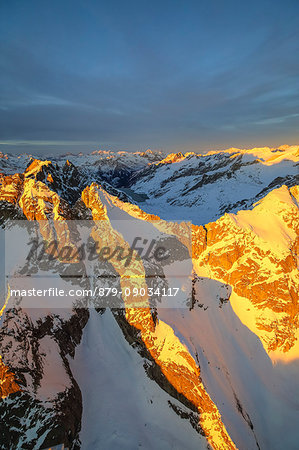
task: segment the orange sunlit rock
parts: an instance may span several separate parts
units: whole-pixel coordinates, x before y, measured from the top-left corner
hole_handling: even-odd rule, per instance
[[[0,398],[4,398],[13,393],[20,391],[20,387],[19,386],[15,380],[15,376],[3,362],[1,356],[0,357]]]
[[[234,293],[240,297],[248,299],[255,309],[254,316],[242,314],[243,322],[258,335],[268,353],[278,350],[284,353],[288,352],[293,346],[298,345],[299,305],[298,295],[299,215],[298,211],[299,191],[298,186],[289,188],[285,186],[269,193],[262,202],[258,202],[253,212],[233,214],[226,214],[216,221],[203,226],[192,225],[192,249],[188,244],[188,240],[184,238],[184,233],[181,225],[161,220],[158,216],[147,214],[136,205],[124,202],[112,195],[104,192],[105,198],[135,218],[147,221],[153,220],[153,225],[165,233],[174,234],[189,250],[192,257],[195,270],[199,275],[206,276],[231,285]],[[253,223],[263,221],[257,228],[262,231],[261,238],[252,230],[252,226],[242,219],[252,216]],[[242,305],[237,307],[236,300],[233,305],[236,314],[241,314]],[[273,227],[262,227],[271,216],[273,223]],[[288,241],[284,249],[280,241],[289,233]],[[263,208],[267,208],[274,213],[264,215],[259,211]],[[278,239],[279,247],[277,251],[272,249]],[[236,222],[239,216],[242,218],[241,225]],[[273,235],[276,226],[278,235]],[[292,147],[290,151],[295,152]]]
[[[109,260],[120,276],[120,280],[126,312],[126,318],[129,324],[140,331],[141,338],[152,357],[159,366],[162,372],[178,393],[182,394],[197,407],[200,415],[200,424],[206,436],[208,441],[215,450],[236,448],[229,436],[217,408],[206,391],[200,379],[200,369],[186,348],[175,335],[171,327],[162,321],[154,322],[149,305],[147,295],[140,299],[141,307],[136,307],[136,299],[125,295],[126,287],[146,287],[145,274],[142,261],[135,259],[133,265],[129,270],[124,265],[124,261],[113,258]],[[99,249],[108,244],[114,247],[120,245],[127,250],[130,246],[117,231],[113,229],[109,221],[106,210],[100,199],[98,188],[94,183],[90,188],[86,188],[82,194],[82,199],[91,210],[95,224],[92,234],[93,239],[99,243]]]

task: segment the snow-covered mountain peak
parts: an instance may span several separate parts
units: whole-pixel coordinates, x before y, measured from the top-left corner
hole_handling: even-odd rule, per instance
[[[286,159],[296,162],[299,162],[299,146],[295,145],[291,146],[287,145],[284,145],[277,148],[263,147],[259,147],[250,149],[246,149],[230,148],[225,150],[208,152],[206,155],[212,155],[216,154],[225,153],[231,154],[236,156],[241,155],[245,159],[249,161],[255,159],[260,162],[266,165],[270,165],[277,164]]]
[[[116,248],[125,244],[123,235],[113,228],[113,217],[136,221],[140,230],[148,227],[178,238],[193,259],[192,290],[187,308],[162,308],[158,301],[156,307],[131,308],[126,295],[120,296],[125,308],[113,311],[95,310],[80,309],[52,312],[51,308],[34,310],[35,319],[11,298],[1,308],[0,344],[3,360],[0,365],[0,405],[2,441],[6,448],[45,448],[61,443],[73,449],[86,448],[133,448],[137,441],[127,438],[129,429],[144,448],[154,448],[159,437],[165,449],[184,448],[191,450],[210,446],[215,449],[251,448],[296,449],[298,441],[298,405],[294,393],[298,391],[299,336],[298,269],[299,204],[298,169],[298,147],[285,146],[278,149],[225,150],[202,155],[191,153],[166,155],[151,151],[130,153],[101,151],[88,155],[63,155],[42,161],[29,155],[0,157],[0,217],[2,226],[16,218],[47,221],[42,236],[52,240],[51,227],[54,218],[55,235],[59,237],[58,250],[65,244],[76,247],[77,238],[67,220],[92,220],[92,239],[98,249],[108,245]],[[121,290],[128,285],[120,258],[110,260]],[[101,277],[71,279],[71,287],[85,287],[89,290],[95,284],[103,285]],[[147,281],[141,263],[137,262],[138,283],[147,291]],[[183,225],[191,219],[194,224],[187,224],[192,240],[185,238]],[[64,275],[54,261],[55,274],[62,280]],[[40,298],[41,303],[54,299]],[[34,276],[25,282],[34,283]]]
[[[249,230],[259,238],[260,244],[264,241],[270,249],[283,259],[289,252],[290,246],[296,238],[299,225],[298,197],[296,199],[298,187],[293,187],[289,189],[284,185],[279,188],[272,191],[259,201],[253,205],[253,209],[249,210],[241,210],[234,214],[230,213],[229,216],[235,223],[239,227],[245,230]]]

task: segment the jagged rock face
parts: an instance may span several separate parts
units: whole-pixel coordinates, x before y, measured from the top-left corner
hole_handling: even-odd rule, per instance
[[[22,158],[20,163],[3,155],[0,166],[5,173],[0,175],[0,220],[3,225],[13,218],[50,222],[40,230],[47,241],[51,237],[53,221],[60,243],[76,246],[76,238],[68,228],[67,219],[88,219],[96,222],[92,235],[94,242],[126,245],[122,237],[110,228],[108,204],[141,221],[152,221],[160,231],[179,237],[192,256],[195,271],[199,277],[207,277],[230,285],[233,289],[230,300],[237,317],[259,337],[268,353],[279,352],[289,356],[298,344],[298,212],[299,186],[287,187],[294,183],[298,172],[298,147],[286,147],[279,149],[254,149],[250,152],[235,149],[206,155],[184,154],[166,155],[150,152],[132,154],[104,152],[86,156],[70,156],[76,166],[63,156],[51,161]],[[80,448],[80,433],[82,410],[81,392],[70,368],[69,358],[73,358],[89,316],[87,309],[52,312],[41,310],[34,315],[16,305],[8,304],[2,311],[0,334],[0,386],[3,399],[0,403],[0,415],[6,419],[0,425],[0,444],[7,448],[44,448],[63,443],[70,448]],[[139,308],[130,308],[130,299],[123,295],[125,310],[113,312],[127,339],[150,363],[145,363],[147,373],[165,390],[196,414],[186,414],[194,427],[206,437],[208,443],[215,449],[235,448],[227,421],[201,379],[200,362],[185,345],[172,327],[147,305]],[[185,237],[183,224],[165,222],[173,205],[176,219],[196,217],[196,224],[192,226],[192,243]],[[129,284],[120,261],[112,261],[115,273],[119,275],[121,290]],[[145,268],[141,263],[133,268],[139,276],[138,286],[145,286]],[[10,173],[23,164],[23,173]],[[170,406],[178,414],[184,415],[177,406]],[[247,416],[238,402],[237,409]],[[188,215],[187,210],[191,205],[194,211]],[[213,221],[202,220],[206,217],[218,219]],[[252,207],[246,212],[240,207]],[[61,269],[57,261],[56,274]],[[254,208],[253,203],[263,197]]]
[[[64,311],[58,310],[56,314],[49,314],[42,310],[34,310],[34,320],[31,312],[17,308],[5,310],[2,326],[0,332],[0,342],[2,356],[15,375],[2,365],[1,373],[3,377],[2,392],[7,398],[0,403],[1,422],[0,427],[0,441],[3,448],[15,449],[20,448],[46,448],[63,442],[71,448],[76,448],[82,411],[82,403],[81,392],[69,368],[68,355],[73,356],[76,346],[80,341],[83,329],[88,319],[88,311],[84,309],[73,311]]]
[[[14,210],[7,203],[15,206],[15,214],[9,217],[18,219],[25,216],[29,220],[47,220],[50,212],[55,220],[59,217],[71,218],[70,211],[67,201],[60,197],[55,190],[62,191],[65,182],[59,178],[59,173],[49,161],[42,161],[34,160],[27,168],[24,174],[6,175],[8,176],[1,175],[0,182],[0,201],[3,209]],[[67,196],[69,202],[71,197]]]
[[[0,439],[1,447],[14,449],[21,448],[46,448],[63,443],[70,448],[79,448],[79,433],[81,425],[82,405],[81,393],[69,367],[68,356],[73,357],[76,345],[80,342],[83,328],[87,322],[89,314],[87,309],[67,310],[59,309],[54,313],[46,309],[23,310],[17,303],[14,308],[10,299],[1,310],[0,346],[2,359],[0,368],[2,401],[0,405],[1,422],[0,427]],[[70,208],[65,200],[47,186],[42,180],[51,184],[58,173],[49,161],[43,162],[35,161],[28,166],[24,175],[7,176],[2,178],[1,197],[5,210],[10,205],[14,213],[5,219],[4,223],[21,215],[31,221],[35,220],[39,221],[41,233],[46,240],[51,240],[53,223],[55,226],[55,234],[58,238],[58,247],[69,244],[73,245],[73,238],[68,228],[66,220],[71,217]],[[60,266],[56,263],[55,274],[59,273]],[[52,171],[53,177],[49,180]]]
[[[160,161],[166,156],[160,152],[152,152],[150,149],[145,152],[134,152],[136,153],[124,152],[96,151],[87,156],[81,155],[70,157],[76,166],[79,166],[91,181],[101,182],[105,181],[116,187],[126,186],[129,179],[136,170],[141,170],[150,165]]]
[[[1,182],[0,199],[2,201],[6,201],[14,204],[18,201],[23,183],[24,178],[22,174],[18,174],[6,176],[0,174],[0,184]]]
[[[135,153],[98,151],[90,155],[73,155],[52,158],[52,162],[35,160],[29,156],[17,158],[11,155],[3,155],[0,166],[4,173],[24,172],[26,176],[41,181],[62,198],[73,205],[80,198],[82,190],[93,182],[102,184],[106,181],[106,191],[110,189],[109,184],[124,190],[130,198],[140,202],[144,211],[167,220],[190,220],[197,224],[203,224],[213,221],[226,212],[230,213],[249,207],[273,189],[284,184],[290,186],[298,184],[298,146],[283,146],[278,149],[269,148],[246,150],[233,149],[217,152],[211,152],[205,155],[190,153],[165,155],[160,152],[139,152]]]
[[[22,174],[18,174],[5,176],[1,174],[0,177],[0,213],[1,211],[0,223],[4,224],[6,220],[10,219],[14,219],[16,220],[24,218],[23,212],[20,208],[16,208],[15,205],[17,205],[22,192],[22,189],[24,181],[24,177]]]
[[[49,189],[53,190],[64,200],[71,204],[78,200],[80,193],[87,181],[86,176],[75,167],[70,161],[66,160],[63,166],[57,164],[50,161],[42,161],[35,159],[28,166],[25,171],[24,175],[26,179],[32,179],[43,182]]]
[[[292,348],[298,346],[298,315],[299,311],[298,292],[298,244],[299,236],[298,185],[291,188],[283,187],[272,191],[251,210],[239,211],[237,215],[226,214],[216,221],[203,226],[192,225],[192,250],[184,240],[184,229],[173,227],[170,223],[163,221],[157,216],[147,214],[137,206],[122,201],[111,194],[105,193],[109,201],[136,219],[156,221],[156,227],[168,233],[174,233],[192,253],[194,268],[199,275],[208,277],[231,285],[238,296],[243,297],[237,302],[242,310],[248,308],[248,302],[253,311],[241,316],[244,323],[259,336],[267,352],[279,351],[285,353]]]
[[[200,415],[200,425],[209,443],[216,449],[226,448],[231,450],[235,447],[222,422],[218,409],[209,396],[200,380],[200,370],[194,359],[175,335],[171,327],[160,320],[158,323],[154,321],[150,307],[146,305],[148,298],[141,298],[141,307],[131,306],[134,300],[133,295],[124,294],[129,285],[133,294],[133,288],[146,288],[145,272],[142,261],[135,261],[134,266],[130,270],[134,275],[133,279],[128,278],[128,271],[125,266],[125,261],[114,257],[110,261],[114,268],[120,276],[120,285],[123,292],[126,314],[126,319],[129,325],[140,332],[140,336],[145,347],[165,377],[178,393],[182,395],[197,408]],[[97,224],[93,236],[94,240],[99,243],[99,249],[110,244],[114,248],[120,246],[126,249],[130,246],[124,241],[122,236],[113,229],[108,220],[107,210],[100,199],[99,187],[93,184],[90,188],[86,188],[82,195],[83,200],[90,209]]]
[[[15,379],[15,374],[11,372],[7,366],[2,362],[2,359],[0,359],[0,395],[2,399],[3,399],[9,395],[19,391],[20,387],[17,383]]]
[[[259,312],[255,320],[256,329],[268,352],[278,349],[286,353],[296,343],[297,337],[299,305],[298,298],[298,249],[299,233],[298,186],[289,189],[284,186],[271,192],[258,204],[250,211],[240,211],[237,215],[227,214],[215,222],[207,224],[205,228],[194,226],[194,257],[198,273],[205,273],[212,278],[228,283],[233,287],[236,294],[249,300],[255,310]],[[248,314],[248,322],[252,315]]]

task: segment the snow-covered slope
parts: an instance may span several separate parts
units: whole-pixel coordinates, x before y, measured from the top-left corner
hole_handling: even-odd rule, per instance
[[[156,214],[165,220],[176,220],[180,219],[189,220],[196,224],[203,224],[215,220],[226,212],[232,212],[249,207],[271,190],[284,184],[291,185],[298,184],[299,168],[299,146],[285,147],[277,149],[260,149],[246,150],[231,149],[226,151],[212,152],[203,155],[191,153],[184,154],[179,158],[175,155],[135,173],[130,179],[129,186],[134,193],[146,194],[148,198],[141,205],[142,209],[149,213]]]
[[[144,369],[144,360],[127,342],[110,310],[101,315],[92,309],[89,321],[84,330],[82,342],[77,349],[74,360],[70,359],[72,371],[81,389],[83,398],[83,406],[82,429],[80,436],[83,450],[101,448],[130,450],[134,448],[157,448],[182,450],[207,449],[206,440],[192,426],[187,416],[193,412],[165,392],[152,380],[148,378]],[[186,418],[181,418],[174,409],[181,412]]]
[[[199,362],[204,385],[209,387],[208,391],[218,407],[229,434],[238,448],[266,448],[280,449],[285,442],[288,449],[295,449],[297,444],[297,429],[296,422],[298,403],[292,401],[298,387],[297,378],[293,375],[299,370],[296,335],[298,328],[298,282],[296,278],[297,259],[293,257],[290,248],[295,250],[298,240],[298,189],[284,186],[271,192],[251,210],[225,216],[201,229],[208,237],[202,237],[197,226],[193,226],[194,238],[193,260],[197,273],[208,278],[195,278],[194,308],[181,310],[158,308],[158,318],[171,327],[181,342],[186,344],[193,358]],[[137,207],[110,195],[94,186],[93,200],[99,194],[108,217],[112,208],[119,208],[127,214],[145,221],[153,219]],[[232,284],[235,290],[242,289],[246,298],[235,298],[235,291],[231,297],[225,281]],[[237,285],[240,277],[247,277],[241,288]],[[250,264],[257,256],[257,264],[250,269]],[[213,278],[223,282],[219,285]],[[273,364],[267,354],[277,363]],[[269,218],[270,227],[266,226]],[[157,226],[162,227],[159,220]],[[278,356],[284,363],[279,362]],[[278,347],[274,354],[273,349]]]
[[[239,318],[232,308],[228,285],[206,278],[200,277],[195,282],[196,300],[192,310],[172,309],[159,309],[158,315],[170,325],[187,346],[191,354],[200,361],[201,377],[208,391],[217,405],[229,432],[237,447],[241,449],[269,449],[278,450],[282,449],[295,450],[298,445],[297,419],[299,404],[298,396],[299,380],[297,375],[299,370],[299,359],[288,363],[280,362],[272,364],[261,342]]]
[[[192,257],[194,271],[192,297],[184,309],[150,307],[147,297],[140,300],[140,307],[133,306],[123,289],[127,286],[147,287],[145,259],[135,263],[133,280],[126,278],[124,262],[114,258],[108,262],[118,276],[123,308],[113,311],[77,309],[55,310],[50,298],[40,298],[47,307],[30,311],[16,301],[2,299],[0,311],[0,381],[2,396],[0,412],[5,421],[0,422],[0,448],[41,448],[63,443],[73,449],[107,448],[175,448],[254,449],[295,450],[298,442],[296,393],[298,389],[298,209],[298,147],[285,146],[278,149],[227,150],[204,155],[186,154],[163,155],[155,152],[133,153],[97,152],[91,155],[65,155],[42,161],[26,156],[1,155],[0,167],[0,219],[3,226],[9,225],[11,219],[42,220],[48,225],[39,227],[42,236],[49,238],[53,230],[58,237],[59,245],[77,246],[77,238],[70,229],[67,219],[94,220],[90,237],[99,244],[128,246],[125,235],[112,223],[115,217],[137,222],[139,228],[152,227],[165,234],[176,236]],[[63,276],[63,264],[55,259],[49,270]],[[73,286],[89,285],[102,280],[71,280]],[[192,220],[194,225],[170,223],[159,219]],[[188,227],[193,238],[189,241],[184,233]],[[45,270],[35,261],[34,271]],[[24,284],[31,285],[29,276]]]
[[[226,214],[214,222],[210,222],[204,226],[192,225],[192,250],[190,247],[195,272],[200,276],[204,276],[230,284],[233,288],[231,300],[234,309],[242,321],[259,336],[267,352],[274,358],[297,358],[299,354],[298,325],[299,313],[298,290],[299,281],[298,274],[299,213],[298,206],[298,186],[290,187],[282,186],[273,190],[249,210],[242,210],[235,214]],[[175,232],[178,238],[182,241],[182,229],[175,230],[171,223],[162,220],[157,216],[146,214],[139,206],[124,202],[116,197],[101,190],[110,204],[125,211],[130,216],[145,221],[156,220],[156,227],[170,234]]]
[[[68,160],[72,162],[76,167],[80,167],[81,173],[88,177],[90,182],[102,180],[108,182],[117,187],[126,185],[128,180],[136,171],[141,170],[149,166],[158,162],[164,158],[165,154],[148,150],[144,152],[116,152],[99,150],[86,155],[82,154],[74,155],[69,154],[64,156],[53,157],[58,164],[64,164]]]
[[[240,211],[236,214],[226,214],[215,222],[207,224],[204,229],[194,226],[194,264],[197,274],[228,283],[232,286],[234,290],[231,299],[232,306],[242,322],[260,337],[266,349],[273,358],[277,357],[288,358],[299,357],[299,342],[298,338],[299,312],[298,289],[299,284],[298,269],[299,217],[298,203],[299,197],[298,185],[290,188],[283,186],[272,191],[250,210]],[[196,242],[201,245],[196,249]]]
[[[231,149],[200,154],[193,153],[164,155],[160,152],[123,152],[99,151],[88,154],[53,156],[49,165],[39,163],[38,179],[53,187],[63,198],[73,202],[78,198],[83,188],[93,182],[102,183],[106,182],[128,194],[131,198],[142,203],[142,209],[148,213],[156,214],[165,219],[172,220],[180,219],[189,220],[196,224],[202,224],[215,220],[226,212],[233,212],[249,207],[273,189],[284,184],[291,186],[298,183],[299,165],[299,146],[282,146],[277,149],[259,148],[248,150]],[[0,154],[0,171],[5,175],[25,172],[26,168],[35,161],[33,156],[24,154],[19,156]],[[27,176],[35,176],[27,170]]]

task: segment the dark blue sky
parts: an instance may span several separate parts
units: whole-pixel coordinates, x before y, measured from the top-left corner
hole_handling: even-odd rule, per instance
[[[195,151],[235,146],[243,147],[299,143],[299,0],[260,0],[134,1],[2,0],[0,8],[0,78],[1,86],[0,109],[0,151],[60,152],[102,149],[123,150],[153,149]]]

